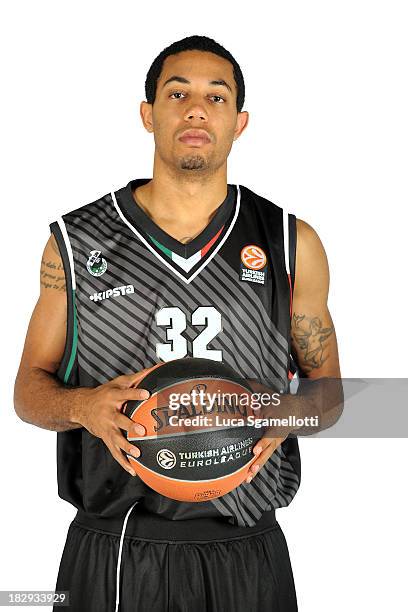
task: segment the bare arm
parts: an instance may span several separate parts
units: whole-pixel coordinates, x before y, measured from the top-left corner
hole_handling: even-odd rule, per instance
[[[134,388],[148,369],[133,374],[123,375],[94,388],[86,387],[68,387],[57,378],[56,374],[64,353],[67,321],[67,300],[63,265],[56,241],[52,234],[46,245],[42,258],[40,275],[41,285],[40,295],[30,320],[20,365],[15,382],[14,397],[14,405],[17,415],[25,422],[54,431],[62,431],[84,427],[92,434],[102,439],[110,451],[115,460],[134,477],[135,473],[128,459],[123,455],[122,450],[137,457],[140,453],[139,449],[127,441],[121,430],[127,431],[133,434],[144,435],[146,429],[121,413],[121,407],[128,400],[140,400],[149,396],[148,392],[140,388]]]
[[[46,245],[42,256],[40,272],[40,295],[31,317],[20,364],[15,383],[14,394],[14,404],[17,415],[24,421],[46,429],[61,431],[81,427],[76,414],[82,409],[84,400],[84,388],[68,388],[59,381],[55,375],[61,361],[65,347],[67,316],[67,301],[64,268],[55,238],[51,235]]]
[[[319,415],[319,426],[314,430],[297,430],[297,433],[312,433],[328,427],[338,420],[343,408],[343,393],[336,335],[334,325],[328,307],[328,299],[330,279],[328,261],[322,242],[314,229],[304,221],[297,219],[297,243],[296,268],[291,325],[292,351],[301,370],[301,378],[306,382],[300,386],[298,395],[290,397],[295,414],[303,417]]]
[[[341,377],[336,335],[332,319],[328,307],[329,282],[330,282],[328,261],[321,241],[315,230],[304,221],[297,219],[297,244],[296,267],[291,326],[292,348],[298,364],[307,378],[315,379],[328,376],[333,377]]]
[[[332,426],[341,415],[343,408],[343,394],[336,336],[333,323],[327,304],[329,288],[329,269],[326,254],[318,235],[312,227],[304,221],[297,219],[297,240],[295,282],[292,309],[291,331],[292,345],[291,350],[301,371],[300,376],[301,383],[297,394],[284,394],[280,396],[279,406],[273,406],[263,410],[262,416],[285,419],[291,416],[305,420],[301,426],[295,427],[286,425],[269,427],[266,434],[254,447],[253,452],[257,457],[249,469],[246,482],[250,482],[276,449],[286,438],[289,434],[309,435]],[[267,387],[251,380],[251,386],[255,392],[268,392]],[[318,417],[318,426],[310,426],[310,417]]]
[[[328,308],[329,278],[329,268],[325,251],[319,237],[313,228],[304,221],[297,219],[297,239],[296,270],[292,310],[291,331],[292,345],[291,350],[301,371],[300,375],[301,383],[297,395],[286,394],[281,396],[281,411],[274,407],[269,410],[272,416],[284,418],[290,415],[302,418],[319,416],[319,425],[311,427],[309,423],[304,427],[296,429],[297,434],[306,435],[327,428],[339,419],[342,411],[343,396],[337,342],[333,322]],[[273,431],[275,436],[286,436],[292,430],[286,426]],[[255,381],[251,381],[253,390],[263,392],[268,389]]]

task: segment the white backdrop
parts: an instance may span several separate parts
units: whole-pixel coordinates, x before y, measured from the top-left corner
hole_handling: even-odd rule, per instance
[[[230,50],[242,67],[248,91],[244,107],[250,114],[249,128],[234,145],[229,160],[229,183],[242,183],[309,222],[318,231],[328,255],[331,277],[329,305],[337,333],[343,377],[406,377],[406,261],[408,124],[406,8],[404,2],[363,0],[223,3],[208,0],[204,3],[171,2],[139,3],[16,1],[3,8],[0,36],[3,92],[1,99],[2,228],[0,245],[3,270],[1,422],[2,498],[0,528],[0,589],[53,590],[69,523],[75,514],[74,508],[58,498],[56,478],[56,433],[24,424],[13,411],[13,387],[29,319],[39,293],[39,265],[42,251],[49,234],[48,224],[58,216],[126,184],[131,178],[152,176],[153,137],[144,132],[139,116],[146,72],[155,56],[169,43],[191,34],[208,34]],[[341,440],[301,439],[302,485],[292,504],[276,513],[288,541],[297,591],[300,612],[324,612],[402,610],[406,602],[407,501],[405,439]]]

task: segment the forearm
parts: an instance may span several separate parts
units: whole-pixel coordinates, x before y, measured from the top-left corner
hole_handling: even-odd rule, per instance
[[[274,425],[270,432],[278,437],[286,436],[292,433],[302,436],[310,435],[331,427],[342,415],[344,400],[342,378],[323,378],[315,379],[301,378],[297,394],[278,394],[270,388],[253,379],[249,381],[253,390],[257,393],[265,395],[265,401],[259,415],[271,419],[279,419],[282,425]],[[303,424],[296,426],[289,424],[294,420],[303,419]],[[278,403],[276,398],[280,399]]]
[[[80,423],[80,416],[84,406],[89,389],[85,387],[70,388],[66,386],[58,380],[56,376],[39,368],[30,368],[17,376],[14,392],[14,405],[17,415],[24,421],[42,428],[54,431],[63,431],[83,427]]]
[[[297,394],[290,394],[281,396],[284,407],[288,414],[293,414],[296,418],[309,420],[312,417],[317,417],[317,424],[312,426],[308,425],[298,427],[292,431],[298,435],[304,436],[317,433],[322,430],[327,429],[336,423],[342,413],[344,405],[344,398],[342,382],[342,378],[332,378],[325,377],[317,379],[300,379],[300,384]]]

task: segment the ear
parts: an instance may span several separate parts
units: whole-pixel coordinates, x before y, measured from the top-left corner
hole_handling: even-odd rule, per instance
[[[237,140],[242,133],[246,128],[248,124],[249,120],[249,113],[246,111],[242,111],[237,114],[236,127],[234,132],[234,136],[233,141]]]
[[[145,128],[149,133],[153,133],[153,121],[152,104],[145,101],[142,101],[140,105],[140,114],[143,124]]]

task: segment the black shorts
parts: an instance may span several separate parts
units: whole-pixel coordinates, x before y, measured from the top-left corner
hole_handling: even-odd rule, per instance
[[[54,606],[53,611],[68,610],[76,612],[210,612],[298,612],[296,595],[289,554],[285,538],[273,511],[264,514],[255,527],[249,528],[238,527],[212,519],[199,519],[179,521],[170,521],[164,518],[134,510],[129,517],[124,537],[121,538],[123,519],[96,519],[79,511],[70,525],[61,561],[55,591],[69,591],[69,606],[63,608]]]

